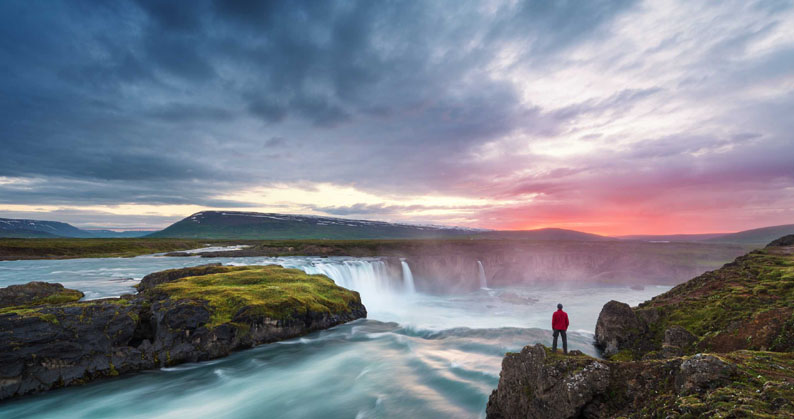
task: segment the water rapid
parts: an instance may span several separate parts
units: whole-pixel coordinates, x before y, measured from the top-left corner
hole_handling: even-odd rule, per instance
[[[572,323],[569,335],[569,347],[596,356],[591,337],[601,305],[616,297],[634,305],[670,288],[647,285],[643,290],[582,284],[566,288],[518,287],[451,295],[430,295],[415,291],[417,285],[434,278],[414,277],[406,260],[398,264],[377,258],[309,257],[206,259],[144,256],[135,258],[83,259],[0,262],[0,287],[34,280],[56,282],[84,291],[88,299],[130,294],[143,275],[159,270],[217,262],[234,265],[274,264],[329,276],[339,285],[359,291],[368,310],[368,318],[299,338],[242,351],[224,359],[184,365],[44,393],[0,404],[0,417],[112,418],[116,417],[289,418],[389,418],[426,417],[483,418],[488,395],[496,385],[504,352],[520,350],[526,344],[551,342],[550,317],[556,302],[564,302]]]

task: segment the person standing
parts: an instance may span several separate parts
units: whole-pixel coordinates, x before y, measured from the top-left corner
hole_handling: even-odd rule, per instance
[[[553,342],[552,351],[556,354],[558,334],[562,336],[563,353],[567,355],[567,339],[566,332],[569,325],[569,320],[566,312],[562,311],[563,305],[559,303],[557,306],[558,310],[552,315]]]

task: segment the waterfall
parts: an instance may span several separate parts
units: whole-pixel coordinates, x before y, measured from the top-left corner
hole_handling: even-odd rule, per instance
[[[403,259],[401,259],[402,272],[404,289],[407,292],[412,294],[415,293],[415,288],[413,276],[409,266],[407,262]]]
[[[383,310],[387,310],[400,307],[402,296],[406,291],[414,292],[413,278],[406,262],[402,261],[402,279],[395,269],[390,269],[387,263],[381,260],[340,260],[296,257],[272,259],[267,261],[286,267],[299,269],[309,274],[322,274],[332,279],[337,285],[359,292],[363,303],[369,308],[376,307]]]
[[[478,273],[480,285],[481,290],[482,289],[489,289],[487,285],[487,279],[485,273],[484,268],[480,260],[477,261],[478,267]]]

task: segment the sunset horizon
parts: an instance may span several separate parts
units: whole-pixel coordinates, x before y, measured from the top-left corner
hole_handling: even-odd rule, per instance
[[[545,5],[533,2],[463,2],[451,16],[442,2],[412,7],[394,5],[284,4],[204,2],[191,9],[163,2],[131,1],[111,5],[3,3],[2,92],[3,153],[0,157],[0,217],[63,221],[77,226],[159,229],[201,210],[257,211],[509,230],[564,228],[607,235],[733,232],[794,222],[794,117],[794,60],[792,56],[794,12],[782,3],[693,4],[629,2]]]

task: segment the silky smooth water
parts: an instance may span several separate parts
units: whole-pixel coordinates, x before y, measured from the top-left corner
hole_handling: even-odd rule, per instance
[[[400,272],[392,272],[377,258],[323,258],[301,257],[269,258],[215,258],[144,256],[119,259],[85,259],[0,262],[0,287],[35,280],[57,282],[86,292],[86,298],[98,298],[129,293],[145,274],[160,270],[216,262],[235,265],[252,264],[275,264],[327,275],[340,285],[359,291],[369,314],[368,318],[291,340],[250,349],[219,360],[177,366],[40,394],[0,403],[0,417],[131,417],[328,418],[483,417],[488,396],[497,383],[502,357],[506,351],[517,351],[527,344],[551,343],[550,318],[557,303],[562,301],[570,317],[569,348],[597,355],[592,343],[595,322],[603,304],[614,298],[634,305],[670,288],[661,286],[646,286],[644,290],[586,285],[564,288],[533,288],[485,289],[465,295],[428,295],[416,293],[408,259]]]

